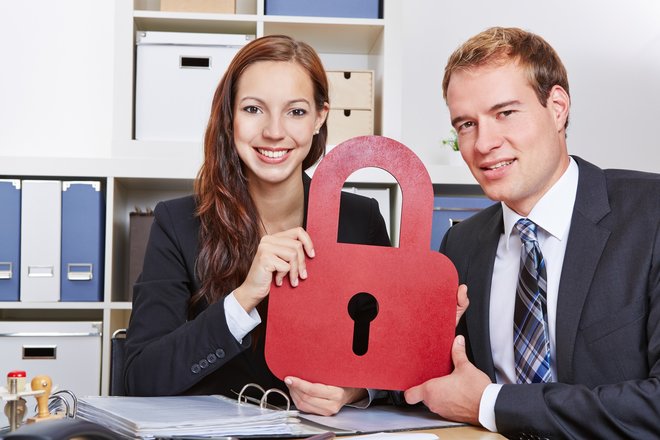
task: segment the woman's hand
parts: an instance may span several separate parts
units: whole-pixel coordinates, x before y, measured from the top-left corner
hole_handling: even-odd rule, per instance
[[[248,274],[244,282],[234,291],[234,295],[243,308],[249,312],[268,295],[274,277],[276,285],[282,285],[284,277],[288,275],[291,285],[296,288],[300,279],[307,279],[307,274],[305,260],[306,255],[313,259],[315,254],[311,238],[301,226],[271,235],[266,235],[262,237]]]
[[[353,403],[363,399],[368,396],[367,390],[363,388],[345,388],[313,383],[294,377],[285,377],[285,383],[289,390],[289,392],[297,409],[304,412],[326,416],[334,415],[346,404]]]

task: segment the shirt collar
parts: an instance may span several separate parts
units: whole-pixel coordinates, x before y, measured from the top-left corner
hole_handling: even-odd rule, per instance
[[[568,235],[577,189],[579,172],[578,167],[573,158],[569,156],[570,162],[568,168],[560,178],[543,196],[533,208],[527,217],[542,229],[560,241],[564,240]],[[510,236],[517,221],[522,217],[502,202],[504,229],[504,233],[506,237],[507,249]]]

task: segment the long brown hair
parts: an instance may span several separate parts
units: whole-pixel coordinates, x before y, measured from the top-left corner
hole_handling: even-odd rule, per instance
[[[200,218],[199,249],[196,270],[201,283],[200,289],[191,297],[188,314],[191,319],[199,312],[198,308],[219,301],[241,284],[247,275],[260,239],[260,219],[254,203],[248,191],[247,182],[242,163],[236,151],[233,134],[234,105],[238,82],[242,74],[251,64],[261,61],[295,62],[307,71],[313,85],[315,105],[318,111],[322,110],[324,103],[329,102],[327,78],[322,63],[314,49],[307,44],[282,35],[271,35],[254,40],[245,46],[236,54],[215,91],[211,107],[211,112],[204,140],[204,161],[195,182],[195,191],[197,206],[196,215]],[[310,151],[303,162],[303,169],[310,167],[324,154],[327,135],[327,126],[324,122],[318,134],[314,136]]]

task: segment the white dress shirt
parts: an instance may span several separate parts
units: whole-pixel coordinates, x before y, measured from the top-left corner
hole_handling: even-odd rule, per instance
[[[494,406],[502,384],[516,384],[516,378],[513,345],[513,327],[516,291],[521,258],[522,241],[514,226],[521,217],[502,202],[504,229],[499,241],[493,271],[490,297],[489,320],[489,329],[492,357],[494,364],[497,384],[490,384],[484,392],[480,401],[479,420],[482,425],[492,431],[497,431]],[[552,379],[556,382],[556,356],[555,341],[557,297],[562,267],[578,184],[578,166],[571,157],[569,166],[564,174],[537,203],[527,217],[537,225],[537,238],[546,264],[547,286],[547,308],[550,343]]]

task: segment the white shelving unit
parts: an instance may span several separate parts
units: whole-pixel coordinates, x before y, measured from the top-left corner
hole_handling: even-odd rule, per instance
[[[131,307],[126,289],[127,269],[128,213],[136,207],[154,207],[157,201],[191,193],[194,179],[202,160],[202,142],[148,142],[135,140],[133,135],[135,34],[138,30],[152,31],[253,34],[258,37],[273,34],[287,34],[311,44],[320,54],[326,69],[364,70],[369,69],[375,71],[375,133],[400,140],[402,136],[400,111],[402,102],[401,33],[400,13],[404,2],[400,0],[384,0],[384,19],[360,19],[270,16],[264,15],[264,0],[237,0],[237,14],[174,13],[158,11],[159,0],[114,0],[114,17],[108,18],[106,13],[80,11],[95,19],[112,20],[114,32],[105,57],[112,57],[113,70],[106,86],[112,87],[110,136],[83,154],[45,157],[41,154],[6,155],[0,150],[0,176],[59,178],[94,177],[105,181],[106,195],[106,237],[104,301],[96,303],[1,303],[0,319],[59,320],[89,319],[103,321],[102,364],[101,391],[107,395],[109,383],[109,369],[110,337],[114,331],[127,325]],[[460,167],[431,165],[429,169],[433,183],[474,183],[468,171]],[[388,173],[374,169],[366,169],[353,174],[346,183],[396,187],[395,181]],[[398,219],[395,215],[393,233],[397,234]],[[75,7],[86,8],[86,2],[78,2]],[[400,202],[395,196],[394,210]]]

